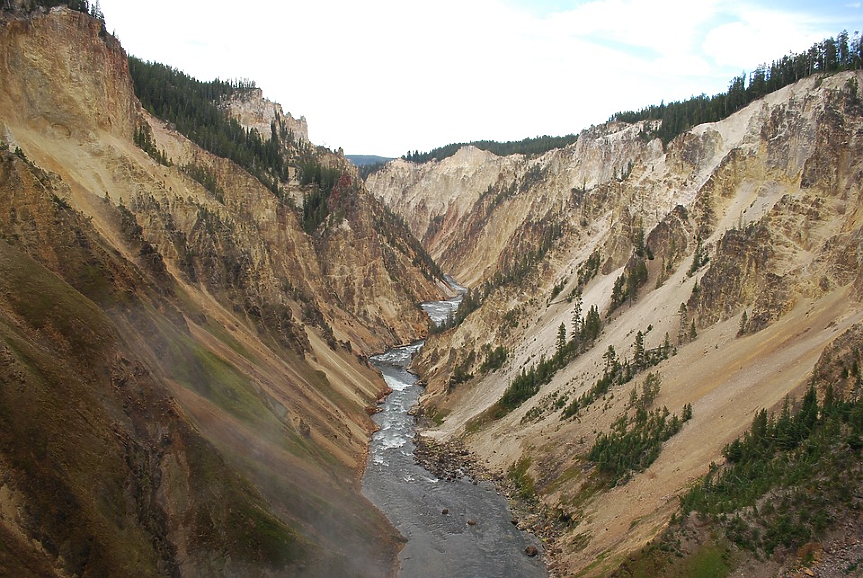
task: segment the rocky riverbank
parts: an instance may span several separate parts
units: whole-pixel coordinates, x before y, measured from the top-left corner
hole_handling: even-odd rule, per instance
[[[512,523],[520,530],[535,535],[543,545],[542,555],[551,576],[557,575],[554,571],[556,555],[561,552],[557,544],[564,528],[561,521],[535,500],[525,499],[520,493],[512,480],[501,472],[492,472],[478,461],[473,453],[459,440],[440,442],[417,433],[414,439],[416,448],[414,452],[415,462],[440,479],[447,482],[468,479],[475,485],[486,481],[492,483],[497,493],[505,497],[509,503],[512,514]],[[525,554],[529,556],[538,555],[537,549],[525,548]]]

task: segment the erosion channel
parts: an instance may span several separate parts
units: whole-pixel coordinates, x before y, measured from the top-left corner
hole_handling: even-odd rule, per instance
[[[407,541],[399,556],[399,576],[412,578],[449,576],[470,577],[544,577],[548,574],[540,558],[527,557],[524,550],[529,546],[540,546],[536,538],[517,529],[511,522],[512,518],[507,502],[489,481],[475,481],[466,476],[450,481],[439,479],[414,461],[416,419],[408,412],[416,405],[422,389],[417,376],[406,369],[412,358],[423,347],[423,341],[411,345],[395,348],[371,358],[372,365],[381,372],[392,392],[374,418],[380,429],[373,437],[362,491],[389,519]],[[458,306],[464,289],[450,281],[460,294],[450,300],[423,304],[433,323],[442,323]]]

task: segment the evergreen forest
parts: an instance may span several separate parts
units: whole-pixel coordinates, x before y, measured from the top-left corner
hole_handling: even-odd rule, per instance
[[[292,135],[282,126],[273,125],[271,138],[265,139],[254,129],[244,129],[236,119],[228,118],[218,105],[221,100],[238,92],[255,88],[255,83],[246,80],[230,81],[217,79],[210,81],[200,81],[174,68],[162,64],[146,62],[130,55],[129,66],[135,92],[142,104],[151,114],[172,124],[178,131],[203,148],[218,156],[232,160],[252,174],[278,196],[282,196],[279,183],[288,180],[288,167],[283,154],[282,142],[293,140]]]
[[[717,549],[727,563],[735,558],[734,550],[748,552],[756,558],[769,559],[779,549],[795,551],[811,541],[816,541],[843,519],[852,519],[859,514],[859,488],[863,479],[859,452],[863,445],[863,401],[856,390],[845,400],[828,385],[820,403],[814,386],[810,386],[800,401],[786,399],[778,416],[763,409],[755,413],[750,429],[723,449],[724,463],[711,465],[709,472],[690,487],[680,498],[680,507],[665,532],[628,561],[622,576],[671,575],[683,556],[683,540],[695,524],[712,537],[713,545],[707,544],[703,550]],[[859,575],[859,561],[844,568],[846,575]],[[727,571],[708,575],[727,575],[731,568],[723,564]]]
[[[221,80],[201,81],[171,67],[158,63],[146,62],[130,55],[129,66],[135,92],[144,107],[153,115],[169,123],[179,132],[213,155],[232,160],[256,178],[282,200],[290,202],[282,187],[292,178],[289,169],[295,169],[299,184],[307,189],[300,215],[305,230],[311,235],[329,214],[328,200],[333,189],[342,176],[342,168],[322,165],[318,148],[301,139],[296,139],[282,118],[277,117],[271,125],[270,138],[265,138],[255,129],[246,129],[235,119],[228,116],[220,103],[236,94],[255,89],[257,84],[248,80]],[[172,164],[163,151],[157,151],[147,126],[136,130],[135,142],[161,164]],[[220,198],[218,184],[199,167],[184,167],[184,171]]]
[[[98,0],[91,4],[88,0],[30,0],[27,4],[27,9],[32,11],[38,8],[43,8],[50,9],[59,6],[65,6],[69,8],[92,16],[100,20],[104,21],[104,16],[101,10],[100,5]]]

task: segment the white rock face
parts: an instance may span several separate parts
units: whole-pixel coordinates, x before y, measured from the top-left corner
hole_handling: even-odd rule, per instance
[[[245,92],[239,93],[222,103],[232,117],[245,127],[257,129],[263,139],[270,139],[272,122],[278,118],[284,122],[287,130],[293,133],[295,139],[308,141],[308,126],[304,115],[296,120],[289,112],[285,113],[280,104],[263,98],[263,92],[259,87]]]
[[[440,264],[467,284],[494,273],[493,269],[512,240],[534,224],[559,220],[562,212],[566,213],[576,190],[589,190],[608,185],[627,170],[643,176],[663,155],[661,141],[647,141],[640,136],[641,124],[611,123],[583,131],[575,144],[534,157],[519,155],[501,157],[471,146],[463,147],[452,157],[419,165],[397,159],[382,170],[369,176],[367,185],[372,193],[403,216],[413,233]],[[661,203],[671,209],[680,200],[666,199]]]
[[[660,139],[647,140],[653,120],[636,123],[610,122],[583,130],[574,144],[536,156],[512,155],[503,158],[468,145],[451,157],[418,165],[398,158],[366,180],[370,191],[404,218],[414,234],[443,268],[468,283],[487,278],[525,247],[513,242],[537,224],[559,223],[572,230],[589,222],[594,233],[602,229],[623,240],[621,247],[609,246],[604,254],[607,269],[621,264],[628,254],[628,228],[635,217],[647,233],[679,204],[689,209],[702,189],[736,149],[738,155],[758,155],[764,145],[762,133],[770,124],[774,109],[793,126],[775,129],[794,138],[773,140],[767,151],[769,167],[794,181],[813,152],[815,117],[821,92],[831,86],[835,89],[849,78],[840,75],[817,87],[813,79],[783,89],[725,119],[693,128],[664,147]],[[607,200],[594,203],[594,214],[586,214],[581,202],[608,196]],[[740,206],[735,218],[748,207]]]
[[[392,161],[385,170],[370,175],[367,183],[370,190],[391,207],[399,207],[398,212],[404,216],[414,235],[421,240],[425,236],[431,222],[436,217],[448,214],[463,215],[469,212],[483,191],[493,184],[504,174],[512,172],[514,159],[519,157],[500,157],[472,146],[465,146],[452,157],[419,165],[399,159]]]

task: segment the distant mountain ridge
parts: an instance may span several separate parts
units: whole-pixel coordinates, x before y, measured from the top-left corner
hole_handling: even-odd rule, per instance
[[[345,158],[358,167],[375,164],[384,163],[394,160],[394,157],[386,157],[374,155],[345,155]]]

